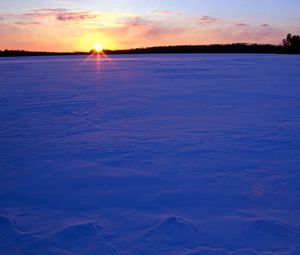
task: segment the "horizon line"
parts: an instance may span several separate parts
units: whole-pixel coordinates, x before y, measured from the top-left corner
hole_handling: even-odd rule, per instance
[[[250,46],[271,46],[278,47],[283,46],[282,44],[262,43],[254,43],[240,42],[237,42],[233,43],[229,43],[221,44],[223,43],[202,44],[189,44],[167,45],[145,46],[136,47],[132,48],[108,49],[110,48],[104,49],[103,48],[102,52],[109,51],[107,52],[123,51],[144,50],[148,49],[161,48],[182,47],[199,47],[220,46],[233,46],[237,45]],[[38,50],[16,49],[10,49],[4,48],[6,49],[0,49],[0,52],[10,51],[13,52],[13,51],[18,52],[39,53],[71,53],[69,54],[76,53],[89,53],[95,49],[93,48],[87,51],[73,50],[75,51],[58,51]]]

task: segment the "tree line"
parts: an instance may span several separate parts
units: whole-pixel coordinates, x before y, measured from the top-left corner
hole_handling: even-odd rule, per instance
[[[142,48],[119,50],[104,50],[102,54],[161,54],[184,53],[263,53],[286,54],[300,54],[300,36],[296,35],[288,34],[285,39],[282,40],[282,45],[260,44],[248,44],[244,43],[226,44],[202,45],[190,45],[168,46],[158,46],[154,47]],[[95,50],[88,52],[36,52],[20,50],[5,50],[0,52],[0,56],[4,57],[13,56],[45,56],[68,55],[76,55],[97,54]]]
[[[203,45],[191,45],[169,46],[159,46],[155,47],[141,48],[121,50],[105,50],[104,52],[107,54],[139,54],[178,53],[263,53],[286,54],[300,54],[300,36],[296,35],[288,34],[284,40],[283,38],[282,45],[262,44],[249,44],[245,43],[225,44]]]

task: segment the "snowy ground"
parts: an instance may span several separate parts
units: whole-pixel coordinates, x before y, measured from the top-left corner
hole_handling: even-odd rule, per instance
[[[149,254],[220,255],[300,255],[300,56],[276,55],[199,55],[114,56],[100,62],[86,56],[6,58],[0,60],[0,255],[74,255]]]

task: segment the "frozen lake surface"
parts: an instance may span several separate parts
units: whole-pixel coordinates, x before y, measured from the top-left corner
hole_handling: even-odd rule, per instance
[[[78,56],[10,58],[0,58],[0,255],[72,255],[150,254],[219,255],[300,255],[300,56],[278,55],[240,55],[200,54],[196,55],[164,55],[114,56],[98,61],[96,57]]]

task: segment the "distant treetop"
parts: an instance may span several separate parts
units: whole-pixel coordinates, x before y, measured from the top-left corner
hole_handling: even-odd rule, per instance
[[[289,33],[283,41],[283,45],[287,47],[300,48],[300,36],[298,35],[293,35]]]

